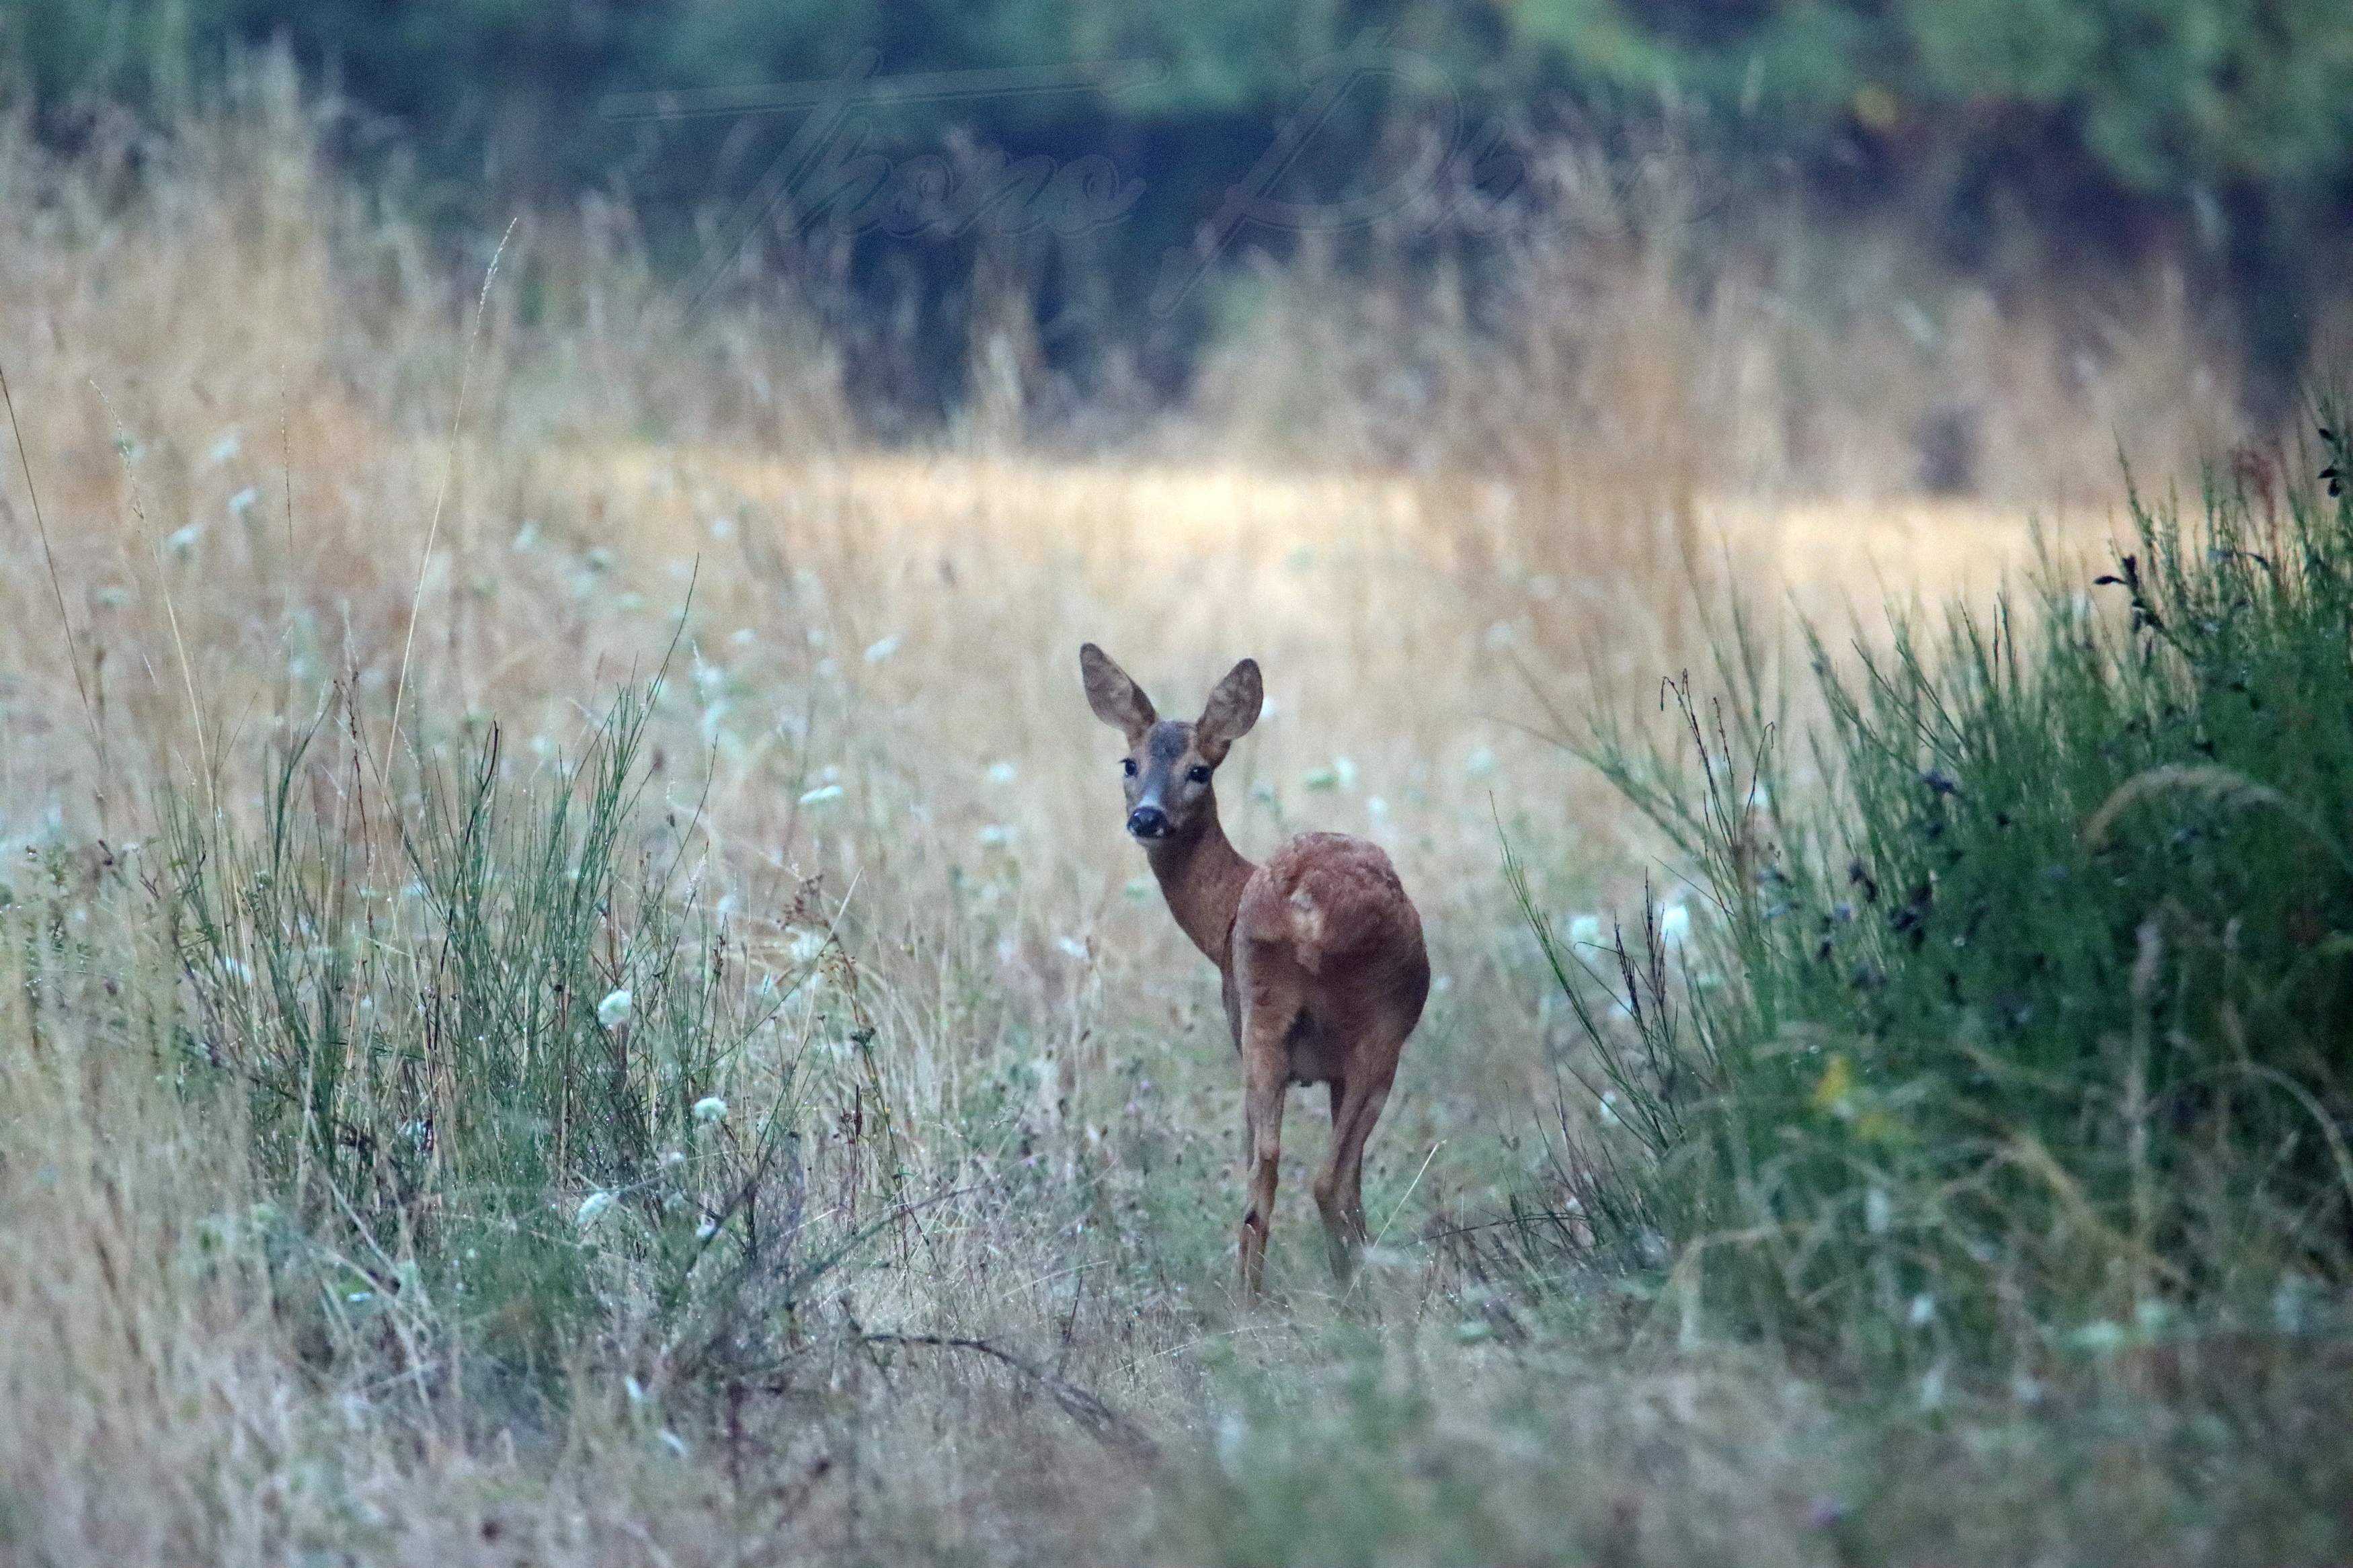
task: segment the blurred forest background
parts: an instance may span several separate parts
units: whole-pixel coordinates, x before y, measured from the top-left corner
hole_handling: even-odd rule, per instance
[[[1136,1563],[2239,1564],[2353,1563],[2353,444],[2323,395],[2353,365],[2353,34],[2344,0],[1448,0],[1417,4],[477,0],[0,0],[0,1563]],[[1231,1293],[1241,1122],[1223,1000],[1122,830],[1116,742],[1086,714],[1074,653],[1108,646],[1175,714],[1248,653],[1271,700],[1217,785],[1238,847],[1335,828],[1382,845],[1426,921],[1434,986],[1366,1165],[1376,1244],[1350,1285],[1330,1279],[1308,1184],[1330,1123],[1304,1095],[1286,1123],[1270,1302]]]
[[[1099,435],[1219,387],[1218,345],[1250,335],[1275,286],[1253,261],[1312,259],[1315,274],[1507,337],[1525,331],[1527,238],[1603,184],[1623,188],[1662,154],[1675,164],[1672,270],[1698,297],[1735,272],[1767,280],[1757,308],[1799,312],[1835,334],[1858,287],[1922,349],[1968,330],[1968,311],[2049,318],[2062,379],[2097,374],[2101,321],[2146,322],[2151,299],[2174,300],[2253,427],[2275,428],[2345,287],[2328,260],[2353,235],[2353,30],[2338,0],[1383,0],[1315,4],[922,0],[867,9],[794,0],[575,0],[7,2],[0,5],[0,59],[47,141],[70,149],[132,135],[125,113],[165,124],[252,46],[281,43],[341,106],[328,142],[338,161],[396,181],[448,236],[496,234],[513,212],[596,207],[626,216],[656,266],[709,290],[754,277],[795,279],[841,343],[849,398],[867,433],[889,439],[939,430],[1014,382],[1015,417],[1031,436]],[[1910,410],[1913,474],[1933,490],[1978,488],[1984,416],[1963,389]],[[1403,353],[1367,374],[1409,403],[1437,373]],[[1353,456],[1411,460],[1409,438],[1372,429]],[[1589,154],[1584,180],[1562,174],[1563,148]],[[1261,422],[1298,426],[1298,409],[1273,406]]]

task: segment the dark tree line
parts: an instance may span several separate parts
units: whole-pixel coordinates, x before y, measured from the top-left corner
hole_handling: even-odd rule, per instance
[[[845,280],[849,298],[892,308],[936,362],[894,363],[913,403],[952,396],[976,292],[996,267],[1037,293],[1044,352],[1070,366],[1121,337],[1155,381],[1179,384],[1213,310],[1215,279],[1250,246],[1280,250],[1302,231],[1466,236],[1519,189],[1518,151],[1564,130],[1608,139],[1667,121],[1736,186],[1799,191],[1832,210],[1902,208],[1962,267],[2009,222],[2124,255],[2158,234],[2190,236],[2213,252],[2245,308],[2248,350],[2259,372],[2298,363],[2316,248],[2344,243],[2353,205],[2353,17],[2343,0],[902,0],[859,9],[816,0],[0,0],[0,47],[46,134],[70,139],[96,102],[166,110],[237,49],[278,41],[370,119],[350,155],[395,141],[419,159],[429,197],[463,220],[592,190],[624,195],[683,271],[710,267],[712,243],[797,251]]]

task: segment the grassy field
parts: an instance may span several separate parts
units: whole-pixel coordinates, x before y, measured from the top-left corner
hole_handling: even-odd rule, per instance
[[[2101,479],[2031,523],[2025,506],[1764,493],[1690,479],[1588,496],[1463,471],[1286,468],[1193,436],[1155,457],[1058,458],[971,438],[918,455],[857,449],[821,344],[785,300],[687,314],[617,242],[528,230],[457,268],[369,196],[321,176],[295,99],[186,129],[172,179],[0,147],[0,351],[19,432],[0,498],[0,1555],[30,1563],[1010,1562],[1389,1563],[2338,1562],[2341,1341],[2247,1342],[2242,1357],[2096,1357],[2036,1384],[2019,1363],[1871,1360],[1746,1323],[1660,1258],[1606,1262],[1637,1231],[1566,1206],[1592,1158],[1620,1113],[1580,1089],[1623,1030],[1588,1035],[1504,871],[1507,843],[1553,935],[1692,921],[1700,997],[1773,958],[1715,936],[1722,885],[1562,741],[1593,704],[1675,744],[1660,678],[1704,661],[1728,589],[1766,612],[1758,646],[1804,663],[1783,605],[1889,647],[1885,602],[1989,595],[2044,548],[2083,588],[2116,515]],[[1099,640],[1174,709],[1245,653],[1265,668],[1270,710],[1220,776],[1227,824],[1250,854],[1307,826],[1367,834],[1392,854],[1429,926],[1437,982],[1366,1166],[1372,1267],[1335,1295],[1305,1187],[1324,1140],[1320,1109],[1293,1115],[1265,1306],[1233,1296],[1240,1099],[1212,973],[1181,941],[1121,828],[1114,742],[1086,712],[1075,650]],[[1835,779],[1792,765],[1774,788],[1831,810]]]

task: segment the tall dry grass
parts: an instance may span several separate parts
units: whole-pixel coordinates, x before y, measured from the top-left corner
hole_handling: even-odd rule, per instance
[[[1050,1394],[1082,1385],[1163,1431],[1198,1422],[1207,1375],[1184,1345],[1224,1333],[1226,1069],[1213,994],[1175,950],[1117,832],[1115,787],[1078,697],[1072,652],[1089,636],[1125,647],[1173,705],[1243,640],[1276,671],[1276,706],[1229,787],[1246,843],[1307,821],[1380,834],[1456,939],[1425,1050],[1439,1073],[1383,1154],[1394,1208],[1433,1147],[1520,1095],[1496,977],[1486,788],[1558,775],[1539,748],[1489,721],[1491,605],[1430,582],[1409,516],[1387,491],[1335,481],[843,452],[833,368],[791,302],[748,300],[691,318],[600,217],[519,225],[485,294],[491,247],[450,258],[383,193],[342,185],[322,164],[318,117],[281,69],[259,69],[188,123],[61,162],[16,130],[5,145],[5,363],[25,437],[6,493],[7,900],[15,973],[5,1048],[9,1414],[0,1426],[0,1539],[50,1562],[242,1560],[326,1547],[420,1561],[718,1554],[748,1529],[800,1550],[888,1554],[892,1539],[1018,1557],[1029,1515],[1074,1531],[1127,1467]],[[450,1158],[466,1111],[448,1082],[403,1106],[405,1034],[365,1022],[440,1005],[448,928],[393,830],[428,809],[424,780],[496,732],[512,791],[550,790],[555,759],[582,752],[614,687],[660,669],[628,853],[663,846],[726,934],[730,984],[785,986],[795,1001],[723,1088],[734,1106],[772,1103],[792,1062],[812,1236],[859,1237],[848,1277],[797,1307],[789,1366],[691,1386],[618,1234],[566,1288],[590,1302],[555,1366],[457,1293],[480,1259],[434,1253],[471,1190]],[[585,1164],[507,1198],[506,1223],[568,1234],[596,1177]],[[290,800],[343,869],[272,858],[273,780],[307,733]],[[396,1163],[349,1190],[301,1173],[404,1138],[430,1153],[422,1188]],[[1493,1180],[1488,1151],[1430,1166],[1419,1199],[1453,1202]],[[319,1120],[253,1118],[315,1093],[324,1037],[353,1054]],[[985,1336],[1054,1384],[959,1347],[880,1348],[881,1332]],[[268,956],[290,941],[294,1001]]]
[[[1527,205],[1497,208],[1471,234],[1376,229],[1343,260],[1327,237],[1306,236],[1295,263],[1261,262],[1203,377],[1211,426],[1291,464],[1509,478],[1542,501],[1577,505],[1641,493],[1687,510],[1704,494],[1885,498],[1928,494],[1967,495],[2013,507],[2116,500],[2118,461],[2152,478],[2194,477],[2203,460],[2252,435],[2240,415],[2228,312],[2193,299],[2183,265],[2160,262],[2122,276],[2036,252],[2024,236],[2006,242],[2025,254],[1974,276],[1939,263],[1915,238],[1889,226],[1835,227],[1730,188],[1670,137],[1630,151],[1569,146],[1530,158]]]
[[[1684,563],[1749,585],[1772,580],[1780,526],[1826,505],[1863,502],[1865,521],[1939,501],[1965,537],[1978,508],[2069,521],[2110,512],[2123,500],[2119,460],[2147,485],[2195,484],[2202,463],[2250,438],[2232,364],[2229,312],[2194,300],[2181,268],[2159,261],[2126,277],[2049,258],[2003,267],[1994,281],[1944,267],[1906,230],[1810,222],[1799,206],[1736,195],[1671,137],[1629,152],[1568,147],[1531,158],[1528,207],[1499,209],[1473,237],[1375,231],[1343,260],[1327,239],[1311,235],[1292,261],[1262,264],[1202,374],[1202,416],[1220,442],[1277,463],[1408,475],[1460,556],[1506,582],[1539,582],[1551,604],[1536,616],[1548,646],[1592,659],[1596,641],[1660,668],[1688,658],[1694,631],[1677,590]],[[1866,521],[1840,529],[1869,549],[1878,530]],[[1853,566],[1799,574],[1844,583]]]
[[[623,214],[526,216],[484,289],[495,236],[451,256],[388,188],[344,184],[322,157],[322,107],[266,63],[183,123],[58,158],[13,124],[0,142],[0,342],[41,511],[12,466],[0,517],[0,1551],[54,1564],[296,1559],[431,1563],[1421,1558],[1815,1561],[1874,1444],[1784,1368],[1738,1351],[1617,1363],[1630,1297],[1536,1310],[1449,1244],[1536,1171],[1560,1016],[1497,871],[1497,828],[1554,870],[1538,891],[1556,908],[1640,898],[1641,838],[1550,745],[1523,670],[1639,692],[1683,635],[1684,573],[1633,519],[1768,576],[1793,562],[1835,595],[1872,556],[1897,582],[1989,568],[2027,535],[1982,510],[1856,512],[1731,494],[1703,419],[1714,352],[1646,251],[1626,286],[1652,301],[1606,351],[1532,331],[1508,461],[1400,479],[1339,463],[1047,461],[1014,449],[1010,400],[959,456],[854,450],[835,359],[794,297],[753,289],[692,310],[654,278]],[[1223,776],[1227,819],[1249,850],[1303,826],[1367,833],[1389,848],[1429,921],[1440,983],[1367,1169],[1379,1245],[1365,1291],[1331,1300],[1297,1204],[1323,1132],[1296,1115],[1268,1312],[1229,1300],[1235,1099],[1219,1005],[1118,833],[1113,762],[1082,708],[1072,654],[1086,637],[1111,645],[1174,711],[1243,650],[1269,670],[1271,710]],[[795,1163],[765,1167],[825,1268],[735,1320],[717,1357],[699,1276],[671,1289],[691,1218],[753,1213],[693,1183],[755,1106],[797,1140]],[[519,857],[520,827],[592,795],[566,780],[625,685],[649,690],[612,879],[572,923],[533,925],[528,889],[580,887],[571,852]],[[1956,1483],[2069,1542],[2138,1540],[2062,1530],[2076,1493],[1975,1449],[1927,1455],[1872,1528],[1919,1542]],[[492,1115],[594,1072],[639,1145],[592,1161]],[[649,1018],[694,989],[776,1010],[692,1060],[631,1052],[622,988]],[[1602,386],[1651,387],[1600,482],[1539,404],[1609,413]],[[2107,1457],[2144,1522],[2196,1492],[2163,1453],[2123,1444]],[[491,1070],[414,1075],[564,1038],[571,1064],[486,1097]],[[494,742],[499,804],[435,815]],[[512,1030],[494,1006],[528,987],[561,1027]],[[565,1297],[486,1277],[533,1257]],[[487,1202],[482,1176],[533,1161],[542,1173]]]

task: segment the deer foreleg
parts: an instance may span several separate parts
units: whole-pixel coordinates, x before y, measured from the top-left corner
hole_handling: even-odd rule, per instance
[[[1265,1255],[1276,1191],[1286,1084],[1282,1072],[1279,1035],[1274,1037],[1275,1055],[1251,1047],[1261,1043],[1262,1027],[1253,1019],[1245,1042],[1245,1094],[1244,1183],[1248,1200],[1239,1237],[1240,1282],[1244,1296],[1253,1299],[1261,1295]]]

